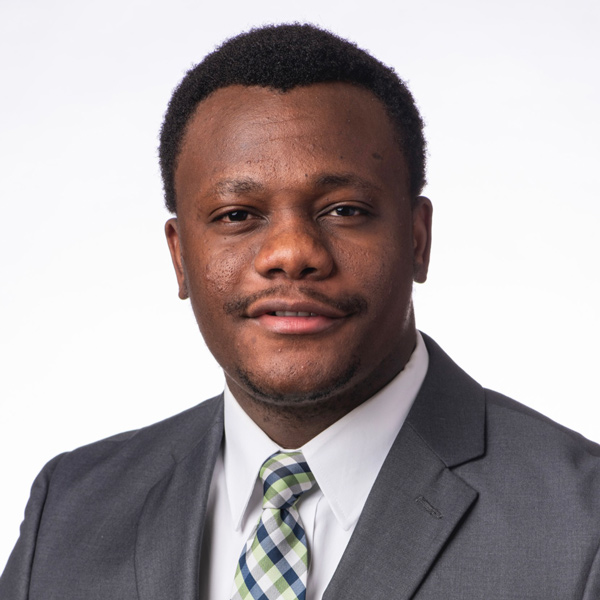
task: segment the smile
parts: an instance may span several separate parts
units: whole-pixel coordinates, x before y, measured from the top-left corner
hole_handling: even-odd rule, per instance
[[[345,322],[351,314],[322,302],[309,299],[266,298],[255,302],[250,306],[246,314],[247,318],[265,332],[278,335],[313,335],[323,333]]]
[[[293,311],[275,311],[269,314],[273,316],[282,317],[315,317],[319,316],[316,313],[300,311],[297,312]]]
[[[285,335],[309,335],[322,333],[332,328],[345,320],[345,317],[333,317],[306,311],[273,311],[261,314],[250,319],[255,323],[263,330],[271,333]]]

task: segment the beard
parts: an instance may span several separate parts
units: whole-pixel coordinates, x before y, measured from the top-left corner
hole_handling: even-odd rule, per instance
[[[291,415],[301,411],[305,417],[320,415],[339,410],[340,395],[347,396],[343,392],[360,368],[360,357],[354,357],[343,371],[317,389],[297,391],[283,391],[272,388],[265,382],[263,377],[257,376],[251,371],[240,368],[236,370],[238,379],[250,394],[254,400],[267,409],[281,414],[286,412]]]

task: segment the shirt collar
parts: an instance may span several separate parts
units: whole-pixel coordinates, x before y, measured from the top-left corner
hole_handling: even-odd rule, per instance
[[[382,465],[408,413],[421,386],[428,368],[428,354],[421,335],[417,331],[417,343],[412,355],[402,371],[376,394],[308,442],[301,449],[325,498],[341,527],[346,531],[355,525]],[[225,476],[229,503],[236,530],[240,529],[262,465],[266,458],[280,449],[252,420],[239,405],[226,385],[225,390]]]
[[[272,440],[258,427],[237,402],[226,383],[224,393],[224,418],[225,426],[224,467],[227,492],[232,518],[236,530],[241,529],[244,515],[252,494],[261,467],[264,461],[279,449],[278,445]]]

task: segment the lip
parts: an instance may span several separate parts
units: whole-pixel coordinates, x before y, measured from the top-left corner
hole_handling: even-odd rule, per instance
[[[318,302],[310,300],[299,301],[279,299],[267,299],[254,303],[247,312],[247,317],[269,332],[281,334],[306,335],[324,332],[339,323],[350,315]],[[288,313],[301,313],[292,316]]]
[[[280,312],[308,313],[333,319],[346,317],[347,314],[341,311],[317,301],[309,300],[263,299],[256,302],[248,308],[246,316],[250,318],[256,318],[265,315],[272,314]]]

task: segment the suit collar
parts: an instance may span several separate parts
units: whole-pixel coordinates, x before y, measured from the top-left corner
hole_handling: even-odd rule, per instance
[[[210,406],[199,406],[191,418],[197,418],[196,434],[192,448],[182,453],[181,446],[173,456],[174,462],[173,467],[150,491],[141,512],[138,524],[135,564],[139,600],[162,600],[166,598],[176,598],[180,600],[198,600],[200,552],[209,491],[213,470],[223,437],[223,403],[222,396]]]
[[[430,359],[428,372],[412,409],[406,420],[447,467],[454,467],[483,455],[485,451],[485,406],[484,391],[482,387],[454,363],[432,339],[422,333],[428,350]]]
[[[346,599],[407,600],[413,596],[438,555],[477,498],[478,493],[449,468],[477,458],[484,453],[484,430],[485,408],[482,388],[455,365],[431,339],[424,335],[430,358],[428,374],[409,414],[380,472],[338,568],[322,600]]]

